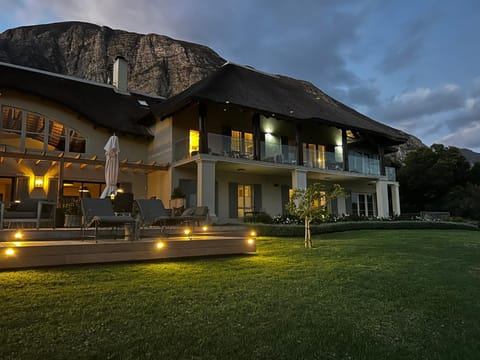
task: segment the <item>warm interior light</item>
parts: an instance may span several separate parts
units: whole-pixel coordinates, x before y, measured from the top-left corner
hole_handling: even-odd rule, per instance
[[[159,249],[163,249],[165,247],[165,243],[162,241],[160,241],[156,243],[156,248]]]
[[[35,176],[34,183],[34,187],[37,188],[43,188],[44,182],[44,177],[42,176]]]
[[[14,234],[14,238],[17,240],[21,240],[23,237],[23,233],[19,230],[20,231],[16,231]]]
[[[203,231],[207,231],[208,230],[208,226],[203,226],[202,229]]]
[[[15,250],[11,248],[7,248],[5,251],[5,255],[8,256],[14,256],[15,254]]]
[[[253,245],[255,242],[255,240],[251,238],[247,239],[248,246],[249,245]]]
[[[117,191],[117,193],[124,193],[124,190],[122,188],[118,188]]]

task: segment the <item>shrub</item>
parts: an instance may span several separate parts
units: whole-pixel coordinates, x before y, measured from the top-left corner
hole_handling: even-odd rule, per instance
[[[479,230],[479,227],[473,224],[463,223],[446,222],[408,221],[361,221],[347,222],[325,223],[318,225],[312,225],[311,230],[311,235],[318,234],[356,230],[389,229],[438,229],[473,230]],[[300,237],[304,236],[304,227],[301,225],[291,224],[289,225],[257,224],[256,229],[259,235],[263,236],[286,237]]]

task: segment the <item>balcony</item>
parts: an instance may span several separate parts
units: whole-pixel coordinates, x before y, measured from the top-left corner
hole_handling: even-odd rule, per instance
[[[244,139],[218,134],[208,133],[208,155],[219,156],[226,158],[243,159],[253,161],[257,161],[254,157],[254,142]],[[322,151],[309,148],[303,148],[303,166],[307,168],[344,171],[343,154],[343,150],[341,146],[337,146],[334,151]],[[260,144],[260,161],[268,162],[277,164],[292,165],[297,166],[297,146],[284,145],[279,142],[274,142],[262,141]],[[380,176],[380,161],[377,154],[369,156],[351,153],[348,155],[350,172],[368,175]],[[194,155],[198,154],[198,151],[190,151],[188,138],[183,138],[174,143],[173,161],[178,161],[183,159],[187,159]],[[396,181],[395,168],[386,167],[386,174],[389,181]]]
[[[387,180],[392,181],[397,181],[396,178],[396,169],[393,167],[386,167],[386,172]]]
[[[380,175],[380,160],[378,159],[362,155],[352,154],[350,153],[348,157],[349,159],[349,171],[369,175]]]

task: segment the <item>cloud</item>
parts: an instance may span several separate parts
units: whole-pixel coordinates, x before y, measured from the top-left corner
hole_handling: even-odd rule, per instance
[[[405,31],[400,31],[399,34],[394,41],[386,50],[383,58],[377,67],[384,73],[388,74],[412,65],[422,54],[423,50],[423,45],[426,39],[426,36],[433,21],[433,16],[425,17],[419,17],[413,22],[406,26]]]
[[[472,92],[472,96],[476,97],[480,97],[480,75],[473,80]]]
[[[425,116],[442,113],[462,108],[465,104],[465,100],[464,95],[459,86],[452,84],[447,84],[435,89],[427,88],[418,88],[413,91],[405,93],[395,96],[381,106],[376,112],[387,121],[403,121],[411,119],[417,119]]]
[[[464,127],[454,132],[435,141],[435,143],[441,143],[446,145],[459,147],[462,148],[467,148],[471,149],[475,151],[480,151],[480,121],[465,127]]]

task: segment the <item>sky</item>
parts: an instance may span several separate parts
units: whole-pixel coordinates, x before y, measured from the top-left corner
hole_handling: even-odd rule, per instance
[[[0,32],[14,27],[63,21],[84,21],[119,29],[141,33],[154,33],[209,46],[225,59],[235,63],[249,65],[266,72],[285,75],[309,81],[331,96],[376,120],[402,130],[419,138],[427,145],[438,143],[480,151],[480,0],[474,0],[266,0],[81,0],[0,0]]]

